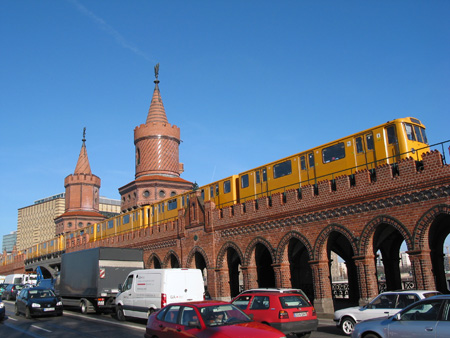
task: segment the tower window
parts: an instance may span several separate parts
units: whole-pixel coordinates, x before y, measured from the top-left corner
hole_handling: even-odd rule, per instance
[[[150,196],[150,192],[147,190],[146,189],[143,193],[143,196],[146,198]]]
[[[160,190],[159,192],[159,196],[160,198],[164,198],[166,194],[164,190]]]

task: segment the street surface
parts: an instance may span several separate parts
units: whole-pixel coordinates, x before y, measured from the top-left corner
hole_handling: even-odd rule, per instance
[[[137,337],[141,338],[144,336],[146,320],[133,320],[125,322],[120,322],[112,317],[108,314],[103,314],[99,315],[95,314],[83,315],[78,311],[70,311],[65,309],[63,317],[42,317],[30,319],[26,319],[23,315],[17,316],[14,313],[14,301],[4,301],[6,308],[6,317],[4,321],[0,323],[0,337],[17,338],[45,338],[49,337],[54,338],[77,338],[82,337],[97,338],[133,338]],[[319,326],[318,331],[311,334],[311,338],[322,338],[345,337],[335,325],[331,319],[319,320]]]

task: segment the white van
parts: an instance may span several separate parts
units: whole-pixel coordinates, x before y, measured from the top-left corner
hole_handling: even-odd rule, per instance
[[[4,283],[11,284],[31,284],[35,285],[37,280],[37,275],[35,274],[10,274],[5,277]]]
[[[122,321],[127,317],[131,317],[147,319],[150,314],[168,304],[176,302],[201,301],[204,299],[204,282],[201,270],[197,269],[149,269],[132,271],[127,277],[123,285],[119,285],[119,293],[115,299],[117,318]]]

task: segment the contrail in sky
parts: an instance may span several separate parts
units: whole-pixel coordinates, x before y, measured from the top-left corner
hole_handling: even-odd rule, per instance
[[[119,45],[126,49],[130,50],[137,55],[141,56],[148,61],[152,61],[147,55],[138,48],[132,44],[127,41],[121,34],[112,27],[106,23],[103,19],[99,17],[85,7],[76,0],[67,0],[75,5],[80,12],[89,18],[95,23],[96,23],[99,28],[103,30],[108,34],[112,36]]]

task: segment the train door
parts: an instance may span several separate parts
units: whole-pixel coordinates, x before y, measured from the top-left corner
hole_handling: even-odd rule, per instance
[[[267,173],[267,169],[268,168],[264,167],[262,168],[258,168],[255,172],[255,185],[256,195],[257,197],[266,196],[267,194],[268,186]]]
[[[300,169],[301,185],[313,184],[317,183],[315,181],[316,176],[315,169],[315,164],[314,153],[312,152],[305,155],[301,155],[300,158]]]
[[[355,137],[355,156],[356,162],[355,164],[358,169],[371,169],[375,167],[376,155],[375,157],[374,141],[372,132],[362,135],[358,135],[360,136]]]
[[[387,163],[393,163],[398,161],[399,157],[399,150],[396,126],[393,124],[388,126],[385,129],[385,140]]]

